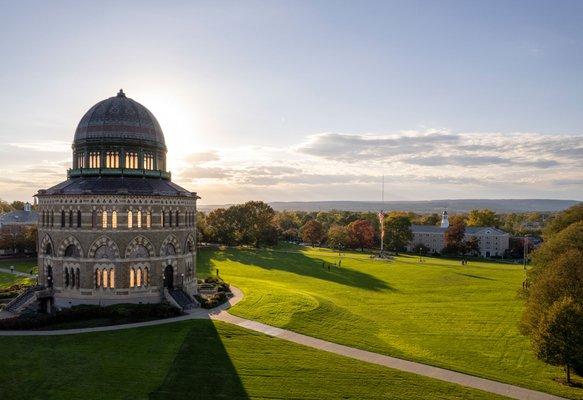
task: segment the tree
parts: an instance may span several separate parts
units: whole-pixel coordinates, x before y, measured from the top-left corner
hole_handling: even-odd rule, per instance
[[[395,214],[389,214],[388,218],[385,219],[385,243],[388,249],[395,251],[397,253],[405,248],[408,243],[412,240],[413,236],[411,229],[411,221],[408,216]]]
[[[18,253],[36,253],[36,247],[38,231],[36,226],[32,227],[24,227],[16,234],[15,239],[15,247]]]
[[[299,230],[295,228],[291,228],[281,233],[281,236],[284,240],[292,242],[298,242],[299,240]]]
[[[463,243],[463,253],[466,254],[475,255],[479,255],[480,251],[480,246],[478,238],[474,236],[473,236]]]
[[[11,203],[12,210],[23,210],[24,208],[25,203],[21,201],[17,200],[16,200]]]
[[[0,214],[7,212],[13,211],[13,209],[11,205],[7,202],[1,199],[0,200]]]
[[[283,233],[292,229],[299,229],[300,223],[298,216],[294,213],[287,211],[283,211],[276,213],[273,219],[274,224],[278,230],[279,234],[283,236]]]
[[[566,371],[566,379],[568,384],[571,384],[571,368],[581,373],[583,369],[583,307],[578,303],[569,297],[565,297],[555,302],[554,302],[532,335],[532,341],[535,352],[538,358],[549,364],[557,366],[564,366]]]
[[[339,249],[343,249],[348,247],[350,243],[350,237],[348,228],[344,226],[337,225],[333,225],[328,231],[327,238],[328,246],[332,248]]]
[[[309,243],[314,246],[318,244],[323,240],[324,234],[323,227],[321,223],[315,220],[310,220],[303,225],[300,231],[300,234],[303,242]]]
[[[206,218],[206,234],[210,242],[220,243],[230,245],[235,244],[235,232],[232,218],[233,214],[226,209],[222,208],[218,208],[209,213]]]
[[[363,252],[365,248],[371,248],[374,244],[375,234],[375,230],[372,224],[368,220],[360,219],[352,222],[348,225],[348,231],[351,245],[360,248]]]
[[[475,209],[470,211],[468,217],[467,226],[492,227],[496,227],[500,226],[500,220],[498,216],[494,211],[487,209],[479,210]]]
[[[250,244],[256,247],[263,244],[271,245],[277,243],[277,232],[273,222],[275,213],[272,207],[261,201],[250,201],[242,205],[233,206],[241,215],[236,220],[239,224],[239,229],[237,233],[241,244]]]
[[[462,252],[463,250],[466,223],[462,216],[457,215],[450,218],[450,224],[445,233],[444,238],[444,253],[455,254]]]
[[[555,215],[545,227],[543,231],[543,235],[546,241],[551,238],[551,237],[567,227],[573,223],[583,221],[583,203],[579,203],[562,212]]]

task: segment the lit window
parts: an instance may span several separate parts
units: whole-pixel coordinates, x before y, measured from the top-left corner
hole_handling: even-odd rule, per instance
[[[127,216],[128,221],[127,222],[128,229],[131,229],[133,226],[133,215],[132,211],[128,211]]]
[[[142,269],[140,268],[137,269],[136,280],[136,285],[137,287],[141,287],[142,285]]]
[[[107,269],[103,269],[102,278],[102,287],[104,288],[108,288],[108,273]]]
[[[83,154],[82,152],[77,154],[77,168],[85,168],[85,161],[84,152]]]
[[[111,288],[115,288],[115,271],[112,267],[109,271],[109,287]]]
[[[140,228],[142,227],[142,214],[140,210],[138,210],[137,213],[137,227]]]
[[[151,228],[151,213],[149,210],[146,215],[146,226],[147,228]]]
[[[102,213],[102,228],[106,229],[108,226],[108,215],[107,211],[104,210]]]
[[[89,155],[89,167],[92,168],[100,168],[100,153],[98,152],[90,152]]]
[[[116,229],[117,227],[117,213],[118,212],[114,211],[112,213],[112,228]]]
[[[131,268],[130,271],[130,288],[133,288],[135,285],[135,272],[134,268]]]
[[[161,211],[160,218],[160,224],[161,226],[165,226],[165,212],[163,211]]]
[[[144,269],[143,280],[143,284],[144,286],[148,286],[149,272],[148,267],[145,267]]]
[[[138,154],[136,153],[131,152],[125,154],[125,168],[131,169],[135,169],[138,168]]]
[[[117,152],[110,151],[106,152],[106,168],[119,168],[119,153]]]
[[[149,170],[154,170],[153,155],[149,154],[145,154],[144,157],[144,169]]]

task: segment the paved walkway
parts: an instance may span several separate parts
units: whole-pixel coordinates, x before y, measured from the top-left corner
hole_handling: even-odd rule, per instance
[[[227,303],[210,310],[197,309],[183,316],[161,320],[121,325],[89,328],[45,331],[0,331],[0,336],[45,336],[68,335],[93,332],[113,331],[166,324],[185,320],[210,318],[232,324],[271,336],[313,348],[402,371],[468,387],[516,399],[531,400],[559,400],[563,398],[545,393],[449,370],[354,348],[334,343],[231,315],[226,310],[243,299],[243,293],[238,289],[231,286],[234,295]]]
[[[11,271],[10,269],[2,268],[0,268],[0,273],[7,273],[30,278],[36,277],[36,275],[18,271],[18,270]]]

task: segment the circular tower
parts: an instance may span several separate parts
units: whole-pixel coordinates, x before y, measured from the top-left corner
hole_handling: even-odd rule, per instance
[[[197,292],[196,265],[196,194],[172,183],[170,174],[166,169],[166,147],[162,130],[154,115],[144,106],[129,98],[120,90],[117,96],[104,100],[91,107],[82,118],[76,130],[72,150],[73,154],[72,167],[67,173],[67,180],[53,187],[37,192],[39,218],[38,245],[39,284],[45,287],[52,296],[51,301],[58,307],[68,307],[78,304],[152,303],[167,300],[184,308],[194,304],[192,298]]]

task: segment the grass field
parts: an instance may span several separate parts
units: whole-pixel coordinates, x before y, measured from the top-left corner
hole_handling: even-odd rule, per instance
[[[109,399],[280,399],[284,398],[305,399],[493,399],[498,397],[455,385],[404,373],[315,350],[218,322],[199,320],[130,330],[55,337],[0,337],[0,399]]]
[[[340,268],[323,266],[322,262],[335,263],[339,261],[338,253],[323,249],[304,249],[298,248],[283,250],[216,250],[204,249],[199,252],[198,274],[215,274],[217,268],[222,278],[245,291],[245,299],[230,311],[236,315],[339,343],[447,368],[573,398],[583,398],[583,390],[567,387],[555,382],[554,378],[564,376],[561,369],[548,366],[534,358],[527,339],[519,333],[518,326],[523,301],[517,296],[525,275],[521,266],[482,262],[471,262],[465,266],[456,261],[428,257],[422,265],[415,256],[401,256],[392,261],[378,261],[359,253],[345,253]]]
[[[4,259],[0,259],[0,268],[9,270],[10,266],[14,266],[15,270],[29,274],[32,269],[37,274],[37,260],[36,256],[31,258],[24,258]]]
[[[5,289],[17,284],[28,285],[32,284],[36,281],[30,278],[18,276],[13,274],[7,273],[0,273],[0,289]]]

